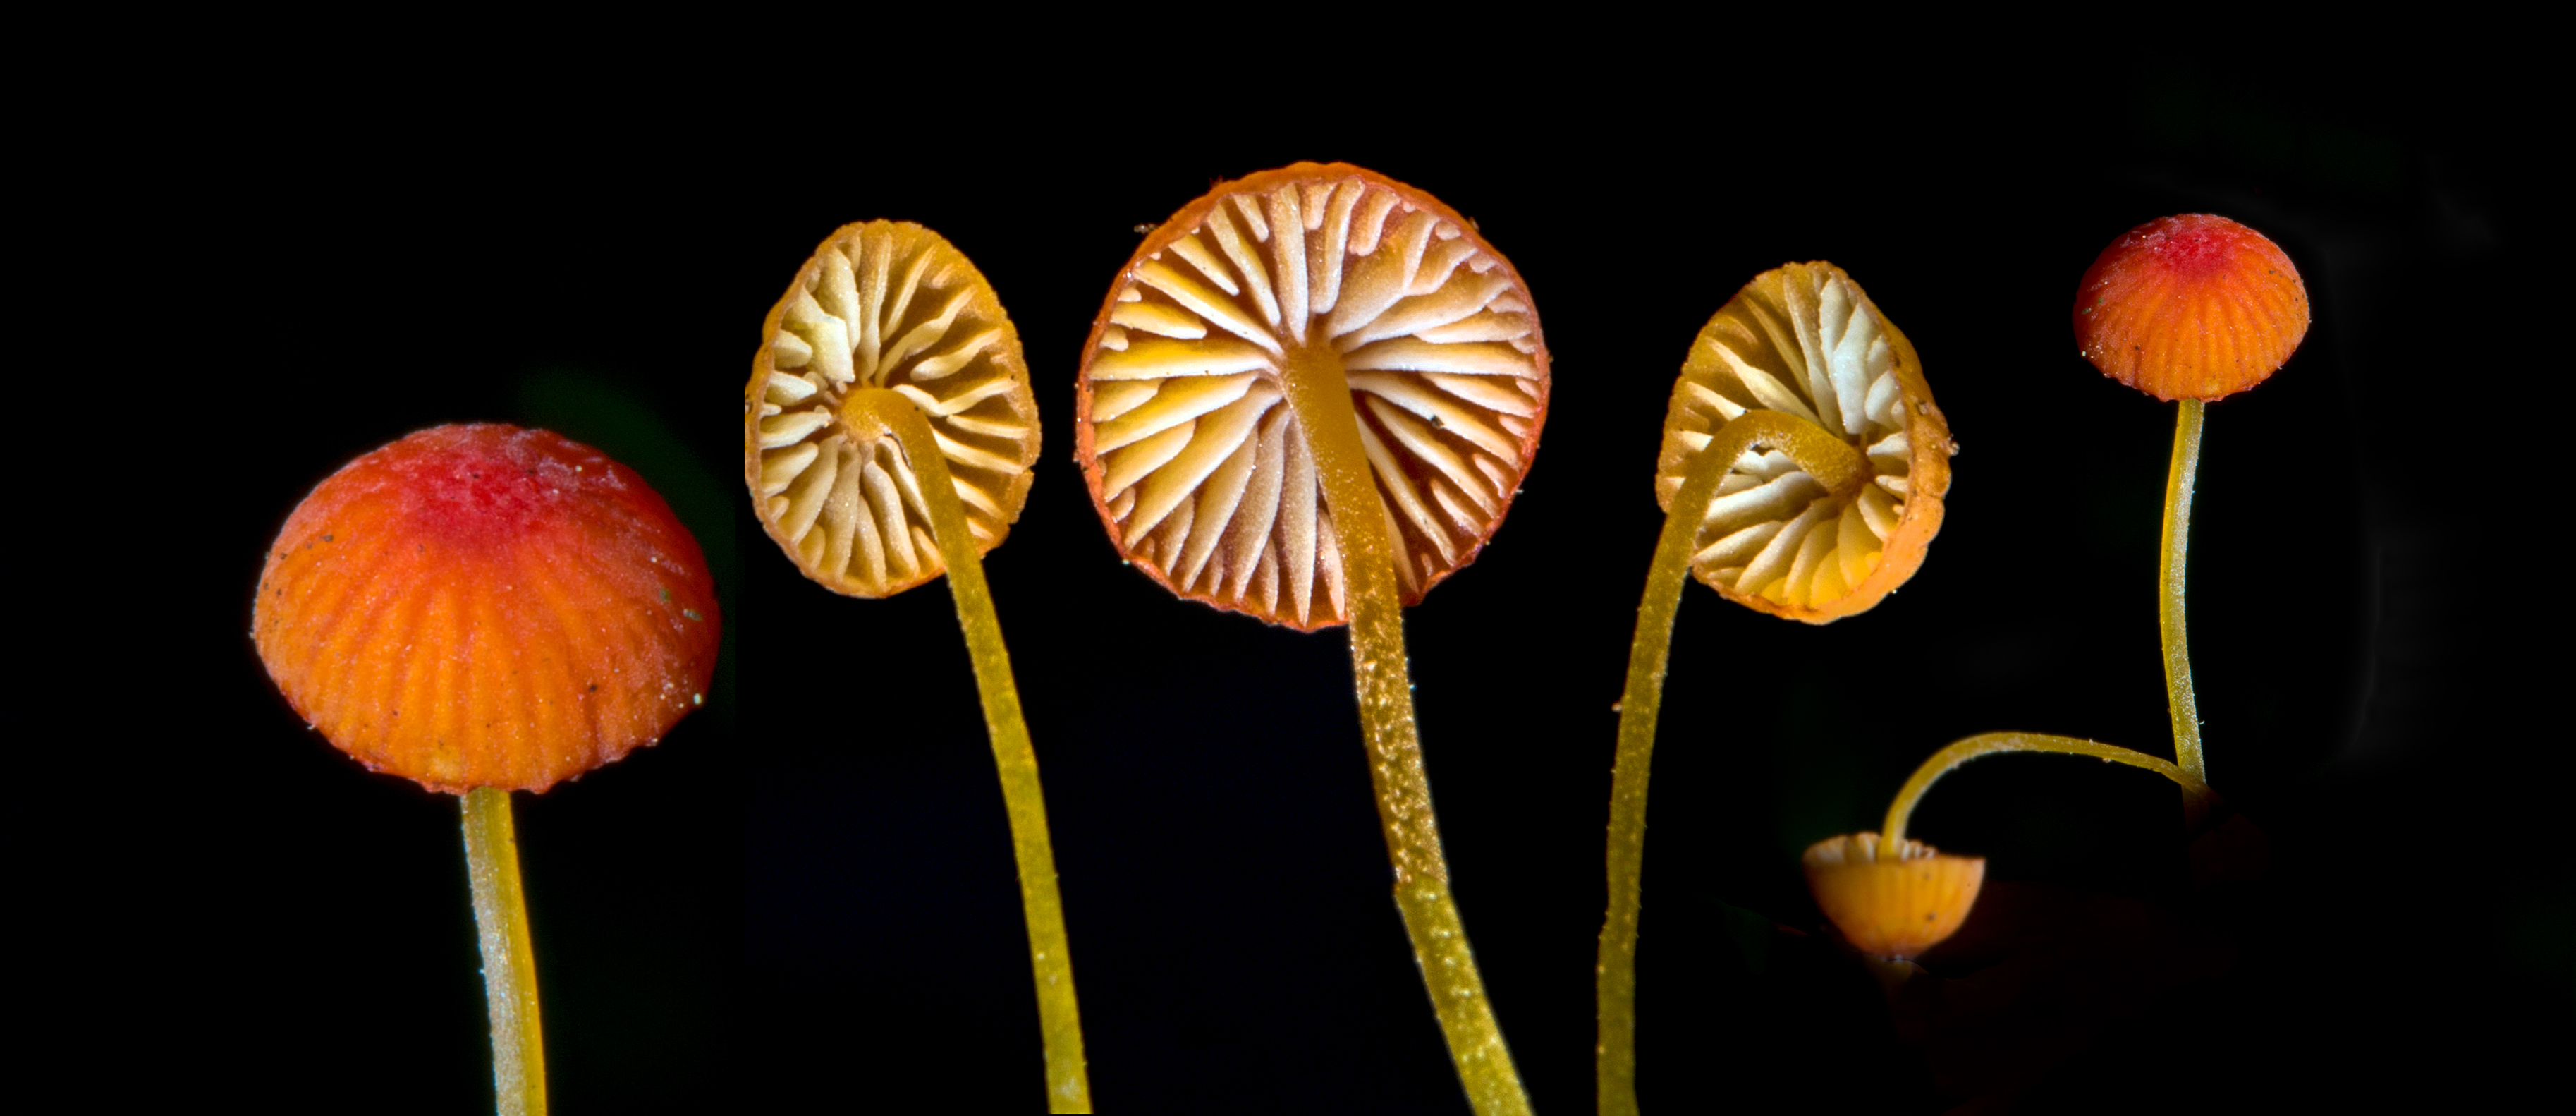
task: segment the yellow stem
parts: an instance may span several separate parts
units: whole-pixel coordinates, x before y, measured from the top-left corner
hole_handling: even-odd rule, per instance
[[[511,803],[507,790],[478,787],[462,798],[463,837],[486,985],[487,1009],[493,1054],[497,1112],[503,1116],[543,1116],[547,1108],[540,1019],[533,952],[517,852]]]
[[[2124,748],[2081,739],[2028,733],[1984,733],[1951,743],[1921,764],[1891,803],[1882,831],[1880,857],[1884,860],[1899,859],[1911,810],[1932,784],[1949,771],[1975,758],[2009,752],[2050,752],[2088,756],[2156,772],[2178,783],[2194,810],[2205,809],[2212,792],[2198,777],[2166,760]]]
[[[1037,765],[990,592],[948,468],[927,421],[909,400],[884,388],[861,388],[850,393],[843,406],[843,419],[856,433],[882,429],[897,438],[917,475],[978,682],[981,703],[1002,786],[1015,851],[1040,1012],[1050,1112],[1085,1113],[1092,1111],[1076,993]]]
[[[1659,537],[1638,616],[1622,700],[1607,842],[1606,871],[1609,901],[1597,957],[1596,1102],[1601,1116],[1632,1116],[1639,1111],[1635,1090],[1635,947],[1641,911],[1642,856],[1651,758],[1675,614],[1703,515],[1718,486],[1740,455],[1757,444],[1778,449],[1839,495],[1857,487],[1866,472],[1855,449],[1810,422],[1779,412],[1756,410],[1727,423],[1693,460]]]
[[[1351,614],[1350,639],[1357,696],[1384,833],[1395,872],[1395,897],[1464,1088],[1478,1116],[1529,1113],[1529,1103],[1491,1009],[1449,888],[1414,718],[1393,562],[1395,555],[1373,474],[1363,452],[1345,371],[1329,345],[1292,350],[1282,379],[1286,399],[1312,451],[1343,553]]]
[[[2165,498],[2161,545],[2159,616],[2164,663],[2177,764],[2197,781],[2207,782],[2186,633],[2185,580],[2190,512],[2203,424],[2203,401],[2185,398],[2180,404]]]

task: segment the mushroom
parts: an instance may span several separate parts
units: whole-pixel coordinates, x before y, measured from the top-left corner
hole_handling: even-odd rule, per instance
[[[1686,569],[1728,599],[1762,613],[1819,625],[1869,610],[1914,574],[1940,524],[1955,443],[1927,387],[1914,348],[1848,275],[1830,263],[1787,264],[1754,277],[1699,332],[1673,391],[1655,490],[1667,513],[1639,614],[1623,698],[1606,853],[1609,899],[1597,962],[1597,1105],[1602,1113],[1636,1113],[1634,981],[1648,779],[1671,634]]]
[[[319,484],[291,514],[265,560],[250,633],[273,680],[292,708],[334,745],[369,767],[462,796],[464,839],[484,963],[498,1100],[504,1114],[545,1110],[543,1055],[532,958],[508,790],[541,791],[652,743],[703,700],[717,658],[719,620],[712,577],[696,541],[640,477],[597,451],[546,431],[498,425],[456,425],[424,430],[358,458]]]
[[[1350,623],[1355,682],[1400,909],[1469,1098],[1479,1113],[1527,1111],[1527,1101],[1485,996],[1449,888],[1414,723],[1399,609],[1471,561],[1502,519],[1528,470],[1546,410],[1549,360],[1526,284],[1469,220],[1415,188],[1351,165],[1301,163],[1218,185],[1146,236],[1113,284],[1084,349],[1076,412],[1076,448],[1093,501],[1114,543],[1129,562],[1180,595],[1305,631]]]
[[[1907,839],[1892,847],[1873,832],[1827,838],[1809,847],[1801,857],[1801,867],[1817,905],[1851,945],[1865,955],[1887,961],[1907,961],[1955,933],[1974,904],[1983,880],[1985,859],[1942,854],[1931,846]]]
[[[1830,837],[1812,846],[1802,855],[1802,868],[1818,906],[1849,943],[1866,956],[1885,962],[1906,962],[1955,933],[1971,909],[1983,881],[1984,859],[1945,854],[1905,836],[1911,810],[1934,782],[1970,759],[2011,752],[2044,752],[2085,756],[2153,771],[2175,781],[2193,801],[2207,803],[2213,796],[2205,784],[2170,762],[2128,749],[2081,739],[2025,733],[1987,733],[1954,742],[1923,763],[1900,790],[1889,809],[1882,832]]]
[[[1011,826],[1038,998],[1051,1111],[1090,1111],[1087,1072],[1061,905],[1036,761],[979,555],[1000,543],[1024,504],[1039,443],[1037,413],[1018,336],[985,276],[943,237],[915,223],[872,221],[839,228],[816,249],[767,317],[745,397],[745,477],[762,524],[809,579],[841,594],[878,599],[947,575],[974,670]]]
[[[2081,279],[2072,319],[2081,353],[2106,375],[2163,400],[2180,400],[2166,494],[2161,546],[2159,618],[2177,763],[2195,779],[2207,780],[2186,639],[2185,558],[2205,403],[2252,388],[2276,372],[2298,348],[2309,322],[2309,306],[2302,279],[2284,251],[2260,233],[2221,216],[2194,214],[2162,218],[2127,231],[2103,251]]]
[[[1931,397],[1912,345],[1839,267],[1820,262],[1785,265],[1756,277],[1710,319],[1695,341],[1671,400],[1656,481],[1657,497],[1673,520],[1690,526],[1688,557],[1693,574],[1725,597],[1757,611],[1818,624],[1867,611],[1914,574],[1940,526],[1955,442]],[[1677,508],[1700,509],[1698,523],[1671,514]],[[1690,487],[1692,480],[1715,483],[1706,494]]]

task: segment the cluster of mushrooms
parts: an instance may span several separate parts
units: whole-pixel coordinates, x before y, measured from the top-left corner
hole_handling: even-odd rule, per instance
[[[1363,737],[1395,875],[1394,896],[1469,1099],[1480,1114],[1529,1110],[1453,901],[1416,729],[1399,610],[1471,562],[1501,524],[1535,456],[1550,397],[1550,357],[1529,285],[1473,223],[1418,189],[1355,166],[1303,163],[1220,184],[1145,237],[1112,281],[1077,363],[1075,448],[1091,503],[1122,557],[1177,595],[1302,631],[1349,624]],[[508,791],[540,792],[654,741],[703,700],[718,645],[714,588],[696,543],[641,478],[596,451],[543,431],[480,424],[425,430],[358,459],[318,486],[282,529],[261,576],[252,636],[293,710],[362,764],[462,798],[502,1112],[544,1111],[542,1042]],[[1052,1111],[1091,1110],[1070,954],[1035,758],[980,561],[1020,516],[1039,449],[1038,412],[1017,331],[982,273],[934,231],[878,220],[838,229],[816,249],[768,316],[743,399],[745,479],[761,523],[796,568],[834,594],[876,599],[946,577],[973,662],[1018,859]],[[1693,338],[1671,398],[1653,490],[1667,517],[1649,570],[1621,710],[1605,863],[1610,895],[1598,954],[1598,1099],[1603,1112],[1635,1112],[1634,972],[1648,771],[1672,626],[1687,575],[1751,611],[1816,625],[1864,614],[1916,573],[1941,525],[1955,444],[1910,340],[1848,273],[1818,261],[1755,275]],[[2182,631],[2182,566],[2203,402],[2252,387],[2285,362],[2306,330],[2307,304],[2294,267],[2272,242],[2226,218],[2184,215],[2140,226],[2110,246],[2080,281],[2074,321],[2080,348],[2105,374],[2179,405],[2160,600],[2176,742],[2173,762],[2095,741],[1990,733],[1943,747],[1899,790],[1882,830],[1827,838],[1802,863],[1818,905],[1855,954],[1901,967],[1961,927],[1978,896],[1984,864],[1906,838],[1907,816],[1933,780],[1971,758],[2015,750],[2084,755],[2159,772],[2180,785],[2193,817],[2210,803]]]

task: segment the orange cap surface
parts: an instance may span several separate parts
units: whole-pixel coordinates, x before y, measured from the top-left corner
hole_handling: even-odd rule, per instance
[[[2222,216],[2194,214],[2161,218],[2124,233],[2103,251],[2081,279],[2073,319],[2080,350],[2104,374],[2165,401],[2186,398],[2213,400],[2251,388],[2277,371],[2298,347],[2310,322],[2309,304],[2302,280],[2286,254],[2262,234]]]
[[[704,699],[718,652],[719,620],[712,579],[697,542],[639,476],[593,449],[545,431],[498,425],[454,425],[422,431],[360,457],[321,483],[293,512],[270,552],[259,584],[252,633],[263,662],[291,706],[337,747],[369,766],[452,794],[483,787],[539,791],[652,743]]]
[[[1810,847],[1802,857],[1802,867],[1818,905],[1851,944],[1864,953],[1887,959],[1910,959],[1950,936],[1962,925],[1981,888],[1985,859],[1940,854],[1930,846],[1907,839],[1899,859],[1881,859],[1879,834],[1866,832],[1829,838]]]

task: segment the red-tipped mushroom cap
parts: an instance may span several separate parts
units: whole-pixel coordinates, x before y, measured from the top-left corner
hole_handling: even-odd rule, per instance
[[[1084,350],[1076,406],[1076,453],[1102,521],[1127,560],[1181,595],[1308,632],[1348,621],[1336,515],[1321,495],[1316,463],[1280,386],[1298,369],[1333,364],[1343,372],[1386,522],[1400,594],[1407,605],[1473,559],[1501,522],[1533,458],[1549,392],[1549,359],[1526,284],[1468,220],[1422,191],[1353,165],[1301,163],[1219,185],[1148,235],[1114,283]]]
[[[547,431],[496,425],[455,425],[422,431],[356,459],[319,485],[291,515],[268,556],[258,590],[252,634],[266,667],[292,707],[335,745],[367,765],[454,794],[481,787],[539,791],[652,743],[703,700],[717,656],[719,621],[712,578],[695,540],[637,474],[592,449]]]
[[[2161,218],[2124,233],[2102,252],[2080,281],[2073,322],[2080,350],[2104,374],[2165,401],[2186,398],[2213,400],[2251,388],[2277,371],[2300,345],[2310,320],[2308,298],[2297,270],[2279,246],[2252,229],[2221,216],[2194,214]]]

